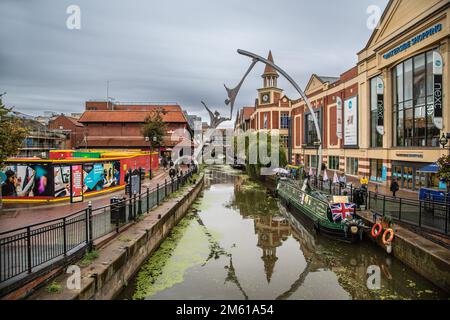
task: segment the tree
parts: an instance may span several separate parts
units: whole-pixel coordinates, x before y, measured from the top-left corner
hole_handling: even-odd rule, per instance
[[[446,183],[447,187],[447,191],[450,191],[450,155],[443,155],[442,157],[438,159],[437,163],[439,168],[438,170],[438,174],[439,178],[441,181]]]
[[[5,107],[2,102],[2,98],[4,94],[0,94],[0,167],[8,157],[14,156],[18,154],[19,150],[22,145],[24,140],[28,134],[29,130],[23,124],[21,120],[17,118],[10,115],[10,111],[13,110]]]
[[[149,137],[151,145],[153,148],[161,145],[167,130],[167,124],[164,122],[163,117],[167,112],[162,109],[158,109],[153,112],[145,119],[145,123],[142,129],[142,133],[144,137]]]
[[[244,133],[245,141],[245,151],[246,173],[251,177],[255,179],[260,178],[262,168],[270,168],[272,164],[262,164],[261,161],[258,150],[261,148],[262,150],[267,149],[267,154],[270,158],[272,154],[271,145],[271,137],[270,133],[263,132]],[[287,166],[288,162],[286,154],[286,150],[280,140],[279,143],[278,166],[283,168],[283,167]],[[257,152],[257,163],[251,164],[249,163],[250,155],[250,151]],[[236,156],[238,154],[237,145],[237,137],[234,137],[233,145]],[[249,135],[255,135],[257,139],[252,139],[255,144],[251,146],[251,142]]]

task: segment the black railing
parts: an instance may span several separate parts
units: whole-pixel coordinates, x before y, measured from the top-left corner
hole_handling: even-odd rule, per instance
[[[366,198],[367,209],[370,210],[379,215],[390,218],[395,221],[407,224],[415,227],[447,235],[449,235],[450,224],[449,217],[450,205],[443,202],[438,202],[426,200],[419,200],[400,198],[396,197],[396,198],[371,192],[368,192],[367,199]]]
[[[94,209],[89,205],[84,209],[64,217],[27,226],[0,233],[0,289],[4,283],[13,281],[15,277],[30,274],[49,266],[81,250],[92,249],[93,241],[115,232],[119,233],[122,227],[136,220],[141,215],[145,214],[158,205],[173,192],[175,192],[186,183],[195,172],[191,169],[162,185],[158,185],[152,189],[147,188],[145,192],[116,202],[106,206]]]
[[[324,181],[315,177],[311,177],[311,185],[315,188],[331,195],[348,195],[351,201],[363,205],[366,209],[371,211],[382,217],[387,217],[397,222],[402,223],[421,229],[446,235],[449,235],[450,229],[450,203],[441,202],[429,200],[419,200],[393,197],[373,192],[363,191],[360,198],[360,189],[356,188],[351,184],[335,184],[330,181]]]

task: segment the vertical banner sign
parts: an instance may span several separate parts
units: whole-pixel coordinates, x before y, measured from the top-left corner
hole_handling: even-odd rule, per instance
[[[74,165],[72,166],[71,167],[71,172],[70,195],[71,203],[82,202],[83,200],[83,170],[82,165]]]
[[[442,119],[443,115],[442,106],[443,92],[442,83],[443,67],[443,63],[442,56],[437,51],[433,51],[433,64],[434,86],[434,116],[433,123],[439,130],[443,130],[443,121]]]
[[[376,89],[377,99],[377,118],[378,118],[376,130],[377,130],[378,134],[383,135],[384,135],[384,83],[382,78],[381,77],[377,77]]]
[[[336,128],[337,132],[336,133],[338,139],[342,140],[342,99],[339,97],[337,97],[336,100],[337,105],[336,110],[337,115],[336,116],[337,127]]]
[[[356,96],[345,101],[344,106],[344,147],[358,147],[358,97]]]

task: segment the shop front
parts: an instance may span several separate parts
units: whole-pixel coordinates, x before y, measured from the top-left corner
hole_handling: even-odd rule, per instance
[[[418,191],[424,188],[428,189],[441,190],[445,190],[446,186],[440,182],[437,172],[438,168],[435,163],[406,162],[398,161],[392,161],[392,177],[396,179],[399,184],[400,188],[408,190]]]
[[[362,140],[360,147],[367,147],[370,153],[375,159],[370,159],[370,181],[388,186],[395,177],[402,189],[418,191],[424,187],[439,191],[443,187],[439,180],[436,169],[433,165],[441,155],[440,138],[443,133],[447,133],[450,127],[449,106],[449,65],[450,5],[448,1],[430,0],[405,1],[391,0],[388,5],[381,19],[379,28],[375,30],[365,48],[360,52],[358,65],[360,77],[361,95],[361,105],[366,106],[362,119],[371,125],[361,131]],[[411,12],[418,13],[414,17]]]

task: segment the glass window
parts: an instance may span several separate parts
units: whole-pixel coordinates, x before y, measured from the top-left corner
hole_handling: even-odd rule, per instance
[[[412,100],[413,96],[413,68],[412,59],[408,60],[404,63],[404,101]]]
[[[318,141],[317,133],[315,127],[313,118],[312,114],[307,114],[305,117],[305,143],[309,146],[314,146],[314,142]],[[320,111],[316,111],[315,114],[318,119],[320,131],[322,126],[321,123]]]
[[[308,165],[311,169],[311,167],[314,168],[312,169],[317,168],[318,158],[316,155],[309,155],[308,157],[309,161],[308,160]]]
[[[414,85],[413,89],[414,95],[414,100],[425,97],[426,93],[426,75],[425,58],[425,54],[421,54],[421,55],[415,57],[414,60]]]
[[[328,161],[328,169],[333,170],[339,170],[339,156],[329,156]]]
[[[289,113],[281,113],[280,119],[281,121],[281,129],[288,129],[289,127]]]
[[[439,131],[435,126],[433,122],[434,113],[433,70],[433,50],[405,61],[397,66],[393,70],[394,87],[393,126],[393,145],[399,147],[439,147]]]
[[[357,158],[347,158],[346,165],[346,174],[351,175],[357,176],[358,175],[359,167],[359,159]]]
[[[370,180],[375,182],[382,181],[383,161],[384,160],[372,159],[370,161]]]

